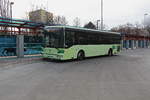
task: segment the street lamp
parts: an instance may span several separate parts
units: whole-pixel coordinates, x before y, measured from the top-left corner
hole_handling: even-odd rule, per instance
[[[11,20],[12,18],[12,5],[14,5],[14,2],[10,2],[10,8]]]
[[[101,0],[101,30],[103,30],[103,0]]]
[[[95,21],[97,22],[97,31],[99,28],[99,24],[100,20]]]
[[[14,2],[10,2],[10,8],[11,20],[11,24],[12,22],[12,5],[14,5]],[[12,33],[12,26],[11,28],[11,35]]]
[[[145,13],[144,16],[144,31],[146,27],[146,16],[149,14]],[[147,40],[144,40],[144,48],[145,46],[146,41],[145,43],[145,41]],[[144,35],[144,37],[145,37],[145,36]]]
[[[144,16],[144,29],[146,26],[146,16],[149,14],[145,13]]]

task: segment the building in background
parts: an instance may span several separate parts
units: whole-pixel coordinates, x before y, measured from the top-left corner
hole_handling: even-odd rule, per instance
[[[45,10],[41,9],[37,10],[34,11],[30,12],[29,13],[29,19],[32,21],[37,22],[41,22],[45,24],[53,24],[53,13],[51,13]]]

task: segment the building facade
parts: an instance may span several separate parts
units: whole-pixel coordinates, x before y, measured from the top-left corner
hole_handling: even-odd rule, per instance
[[[150,46],[150,37],[148,36],[144,36],[130,35],[122,35],[122,48],[129,49],[143,48],[149,48]]]
[[[29,18],[31,21],[44,23],[45,24],[53,23],[53,13],[51,13],[45,10],[41,9],[37,10],[34,11],[30,12],[29,13]]]

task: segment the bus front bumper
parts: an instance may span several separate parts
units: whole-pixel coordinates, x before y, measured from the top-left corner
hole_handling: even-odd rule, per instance
[[[63,55],[53,54],[43,54],[41,55],[45,58],[48,58],[56,60],[63,60]]]

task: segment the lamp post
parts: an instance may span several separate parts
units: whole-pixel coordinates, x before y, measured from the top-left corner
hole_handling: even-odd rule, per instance
[[[146,16],[149,14],[145,13],[144,16],[144,31],[146,28]],[[146,40],[144,40],[144,46],[143,46],[145,49],[146,45]],[[144,38],[146,37],[145,35]]]
[[[11,24],[12,22],[12,16],[13,18],[12,13],[12,5],[14,5],[14,2],[10,2],[10,8],[11,20]],[[12,33],[12,26],[11,28],[11,35]]]
[[[144,29],[146,26],[146,16],[149,14],[145,13],[144,16]]]
[[[97,22],[97,31],[99,28],[99,24],[100,20],[95,21]]]
[[[101,30],[103,30],[103,0],[101,0]]]

